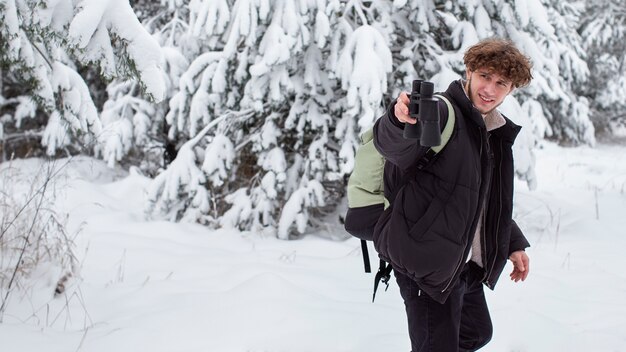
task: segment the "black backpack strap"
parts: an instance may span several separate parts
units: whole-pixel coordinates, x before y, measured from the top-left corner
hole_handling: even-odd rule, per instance
[[[360,240],[361,244],[361,248],[363,257],[365,274],[366,273],[371,273],[371,267],[367,245],[367,242],[362,239]]]
[[[434,160],[437,155],[437,154],[434,150],[429,148],[427,152],[418,160],[416,167],[417,170],[421,170],[425,168],[427,166]],[[405,183],[408,183],[409,179],[408,181],[407,179]],[[413,173],[413,176],[415,176],[415,173]]]

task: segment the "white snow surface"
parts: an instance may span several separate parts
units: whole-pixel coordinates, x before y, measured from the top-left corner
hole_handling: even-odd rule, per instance
[[[65,295],[52,299],[52,285],[28,297],[15,296],[0,325],[2,352],[131,351],[202,351],[265,352],[294,351],[410,351],[403,304],[394,281],[387,292],[379,290],[375,304],[371,302],[373,275],[363,273],[359,241],[353,238],[343,241],[329,240],[343,235],[341,225],[328,223],[325,230],[289,242],[258,233],[208,229],[199,225],[146,221],[142,212],[149,179],[133,173],[120,179],[103,162],[81,157],[72,162],[58,184],[64,189],[57,200],[57,211],[70,213],[68,227],[72,233],[82,227],[75,243],[81,265],[80,276],[70,281]],[[486,289],[495,329],[492,342],[482,352],[626,351],[626,258],[623,253],[626,246],[626,147],[601,145],[567,149],[543,141],[536,152],[538,188],[530,192],[524,182],[516,181],[515,216],[530,242],[531,273],[526,282],[514,284],[507,279],[512,266],[508,264],[494,293]],[[25,172],[35,171],[39,160],[13,161]],[[372,263],[377,261],[371,249]]]

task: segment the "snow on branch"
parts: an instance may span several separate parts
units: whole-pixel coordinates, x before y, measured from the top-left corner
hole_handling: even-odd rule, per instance
[[[324,196],[324,188],[322,184],[315,180],[309,180],[305,185],[294,192],[289,198],[282,209],[278,226],[278,237],[282,239],[288,239],[291,228],[294,224],[298,233],[304,233],[307,227],[309,219],[308,209],[311,208],[325,205]]]
[[[225,0],[204,1],[200,0],[191,0],[189,4],[190,13],[189,28],[193,35],[200,36],[203,32],[206,33],[222,34],[225,30],[230,18],[231,13],[227,1]]]
[[[232,166],[235,156],[233,143],[228,137],[222,134],[217,134],[206,148],[204,161],[202,165],[202,169],[213,185],[220,186],[224,184],[224,180],[228,179],[230,175],[228,173]]]
[[[3,0],[0,7],[2,10],[2,31],[3,36],[8,37],[4,40],[8,40],[8,52],[6,54],[11,58],[15,60],[19,57],[19,53],[21,48],[20,42],[21,42],[19,34],[20,21],[16,5],[14,0]]]
[[[351,107],[360,106],[364,110],[359,120],[359,126],[363,130],[372,124],[376,117],[376,110],[380,105],[383,93],[387,91],[387,75],[392,69],[392,57],[391,52],[385,40],[378,30],[368,24],[359,27],[350,35],[341,55],[335,72],[341,79],[342,88],[347,92],[347,104]]]
[[[479,38],[475,28],[473,24],[469,22],[465,21],[459,21],[451,34],[452,43],[455,48],[459,48],[459,51],[464,51],[470,46],[478,42]]]
[[[255,64],[250,67],[250,73],[254,76],[259,76],[267,73],[270,67],[276,65],[283,64],[291,57],[290,50],[291,46],[293,45],[292,38],[284,32],[283,28],[276,24],[272,24],[268,28],[264,35],[259,47],[260,59]]]
[[[161,101],[165,95],[165,85],[162,75],[162,66],[164,59],[160,46],[141,24],[127,0],[81,0],[78,5],[80,10],[73,19],[69,28],[69,35],[72,41],[80,48],[85,50],[84,57],[91,58],[101,57],[104,61],[104,66],[109,68],[104,71],[110,71],[113,66],[113,50],[108,31],[120,38],[123,42],[135,68],[139,73],[140,79],[149,95],[157,102]]]
[[[210,202],[213,195],[208,192],[208,187],[218,187],[223,184],[223,180],[228,178],[227,171],[232,167],[234,147],[231,141],[225,136],[218,133],[211,140],[203,153],[199,153],[199,144],[206,139],[207,133],[228,118],[232,118],[235,113],[229,112],[215,119],[208,124],[193,138],[182,145],[177,156],[165,171],[158,175],[151,184],[148,193],[148,206],[145,213],[155,216],[166,216],[175,220],[184,219],[190,221],[201,221],[210,210]],[[202,154],[204,159],[201,164]]]
[[[166,116],[166,120],[171,126],[169,133],[171,139],[179,133],[187,133],[192,136],[196,135],[199,125],[210,123],[210,113],[209,108],[217,106],[220,101],[220,94],[226,90],[226,60],[222,52],[211,51],[202,54],[192,61],[188,68],[180,77],[179,89],[170,100],[169,105],[170,109]],[[217,114],[222,113],[218,110],[213,112]]]
[[[96,149],[96,153],[101,155],[104,160],[107,161],[108,166],[112,167],[126,155],[134,145],[141,145],[145,143],[147,138],[147,133],[151,124],[151,118],[156,114],[155,107],[144,100],[130,95],[123,95],[115,100],[109,100],[104,104],[101,116],[103,131],[99,138],[99,144]],[[109,86],[109,91],[119,90],[128,84],[122,84],[121,87]],[[137,84],[134,81],[130,86],[132,92],[132,87]]]
[[[246,228],[251,221],[249,219],[251,218],[253,211],[253,205],[249,195],[247,188],[241,188],[230,194],[226,195],[225,202],[231,205],[229,209],[219,218],[219,226],[226,228],[238,228],[242,229]]]
[[[69,67],[57,61],[53,65],[51,83],[60,101],[60,109],[53,112],[47,125],[42,138],[42,145],[47,146],[47,151],[48,155],[54,155],[57,148],[67,145],[70,141],[66,129],[79,136],[82,136],[86,142],[90,141],[92,135],[99,135],[102,130],[102,126],[98,116],[97,110],[92,100],[87,86],[81,76],[75,71]]]

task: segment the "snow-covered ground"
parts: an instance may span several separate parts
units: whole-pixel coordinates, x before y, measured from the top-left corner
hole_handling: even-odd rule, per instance
[[[1,352],[142,351],[294,352],[299,351],[406,351],[410,350],[403,305],[394,281],[387,292],[379,291],[375,304],[371,302],[373,274],[364,274],[358,240],[335,241],[327,239],[342,233],[340,225],[328,225],[326,232],[287,242],[266,235],[231,231],[211,231],[199,225],[144,221],[142,200],[149,180],[135,173],[117,180],[99,161],[79,157],[68,168],[62,181],[65,191],[58,196],[57,208],[70,214],[68,226],[72,232],[82,228],[76,240],[76,252],[81,263],[80,278],[71,280],[65,295],[52,299],[54,280],[42,280],[42,290],[31,297],[14,297],[0,327]],[[527,282],[514,284],[508,280],[509,264],[495,292],[486,290],[495,327],[493,340],[483,351],[549,351],[626,351],[626,159],[626,146],[603,146],[566,149],[547,143],[537,153],[538,189],[530,191],[518,181],[516,195],[516,219],[530,241],[531,272]],[[37,160],[18,161],[24,173],[34,169]]]

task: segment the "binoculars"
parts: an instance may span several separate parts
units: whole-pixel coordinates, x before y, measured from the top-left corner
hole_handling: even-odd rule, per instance
[[[414,80],[412,83],[412,90],[410,95],[409,110],[409,115],[417,120],[417,124],[405,124],[403,135],[405,139],[414,139],[419,140],[421,146],[430,147],[441,145],[440,119],[437,99],[433,98],[434,84],[431,82],[420,80]]]

